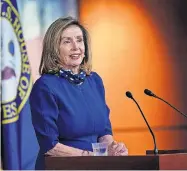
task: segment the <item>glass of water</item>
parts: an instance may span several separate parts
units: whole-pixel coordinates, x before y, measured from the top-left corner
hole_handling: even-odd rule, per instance
[[[102,143],[92,143],[92,145],[94,156],[108,156],[108,143],[104,142]]]

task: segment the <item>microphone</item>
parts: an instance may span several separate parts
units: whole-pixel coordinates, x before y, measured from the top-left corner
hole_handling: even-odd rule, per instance
[[[154,94],[154,93],[147,89],[145,89],[144,92],[146,95],[154,97],[164,102],[174,109],[185,117],[187,118],[187,115],[183,113],[176,108],[168,102]]]
[[[127,91],[126,94],[126,96],[134,101],[138,107],[144,119],[144,121],[145,121],[152,136],[154,143],[154,154],[158,154],[158,149],[157,149],[155,136],[153,132],[146,119],[139,105],[135,99],[133,97],[131,92]]]

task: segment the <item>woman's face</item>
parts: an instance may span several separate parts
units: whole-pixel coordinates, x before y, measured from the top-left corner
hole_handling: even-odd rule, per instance
[[[84,57],[85,49],[84,43],[82,30],[77,26],[75,25],[71,25],[62,32],[61,36],[60,49],[59,48],[60,54],[60,58],[63,64],[63,68],[66,69],[70,69],[73,71],[78,72],[80,64],[81,64]]]

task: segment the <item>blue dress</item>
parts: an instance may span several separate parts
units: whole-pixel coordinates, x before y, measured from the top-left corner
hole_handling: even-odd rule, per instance
[[[104,88],[102,80],[98,74],[92,71],[91,75],[87,76],[84,82],[80,85],[73,84],[63,77],[58,76],[49,74],[45,74],[40,77],[35,83],[32,90],[30,97],[30,101],[32,116],[32,120],[33,124],[37,137],[40,146],[40,150],[43,154],[54,147],[58,142],[66,145],[84,150],[92,151],[92,147],[91,143],[98,142],[98,138],[107,135],[112,135],[111,124],[109,118],[109,109],[106,104],[105,99],[105,95]]]

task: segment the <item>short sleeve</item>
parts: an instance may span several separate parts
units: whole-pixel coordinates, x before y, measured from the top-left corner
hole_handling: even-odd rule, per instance
[[[45,153],[54,147],[58,142],[58,135],[59,137],[58,129],[56,123],[58,116],[58,112],[59,114],[57,103],[54,95],[43,81],[38,81],[34,84],[30,97],[30,101],[32,117],[32,121],[36,134],[40,147],[40,149],[43,154]]]
[[[99,136],[101,137],[105,135],[113,135],[112,132],[111,124],[109,116],[110,112],[110,110],[106,104],[107,116],[107,123],[105,128],[105,132],[101,135]]]
[[[105,94],[105,90],[102,79],[101,78],[96,72],[93,72],[96,82],[96,83],[98,87],[98,89],[100,93],[101,97],[103,100],[105,104],[106,108],[106,114],[107,120],[105,128],[105,131],[101,134],[98,136],[101,137],[105,135],[112,135],[113,133],[112,134],[112,129],[109,114],[110,116],[110,110],[106,103]]]

